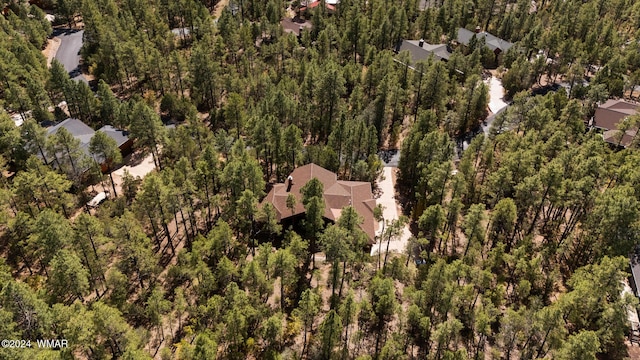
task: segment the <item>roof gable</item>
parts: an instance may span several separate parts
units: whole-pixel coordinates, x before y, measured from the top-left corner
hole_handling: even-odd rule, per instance
[[[502,51],[506,51],[513,46],[513,44],[503,39],[497,37],[487,32],[483,31],[478,33],[468,30],[464,28],[460,28],[459,27],[457,41],[465,45],[468,45],[475,34],[477,39],[485,38],[485,43],[493,52],[497,49]]]
[[[122,146],[124,144],[129,140],[128,135],[128,131],[117,129],[110,125],[106,125],[101,128],[97,131],[105,132],[104,133],[116,141],[118,147]]]
[[[80,140],[81,144],[88,144],[95,133],[93,129],[81,121],[77,119],[73,118],[68,118],[58,124],[47,129],[47,134],[49,135],[57,133],[61,128],[65,128],[72,135],[79,140]]]
[[[637,114],[640,107],[639,105],[620,100],[609,100],[598,107],[595,112],[593,120],[593,126],[601,129],[608,130],[618,129],[617,128],[618,123],[622,121],[625,117]]]
[[[424,42],[422,47],[419,46],[420,40],[403,40],[399,48],[399,52],[408,51],[410,54],[412,62],[414,63],[425,60],[433,56],[436,60],[448,60],[451,54],[448,50],[446,44],[436,44],[434,45]]]

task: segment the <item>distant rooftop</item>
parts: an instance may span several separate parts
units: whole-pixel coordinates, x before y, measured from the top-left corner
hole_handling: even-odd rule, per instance
[[[280,22],[283,27],[285,33],[292,33],[299,36],[300,30],[308,29],[312,29],[312,25],[309,21],[299,22],[298,22],[294,19],[285,18]]]
[[[308,4],[308,5],[300,7],[300,11],[304,11],[308,9],[312,9],[317,7],[321,4],[321,0],[319,0],[309,3]],[[335,2],[325,1],[325,8],[334,12],[336,8],[334,4],[338,4]]]

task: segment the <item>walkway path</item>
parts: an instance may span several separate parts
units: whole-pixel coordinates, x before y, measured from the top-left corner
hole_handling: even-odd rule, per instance
[[[383,205],[383,213],[384,221],[390,221],[398,219],[400,215],[400,207],[395,198],[395,175],[396,167],[387,166],[383,168],[383,173],[378,181],[378,185],[382,195],[377,199],[377,203]],[[389,245],[389,252],[404,253],[409,239],[412,235],[407,224],[403,229],[402,234],[399,239],[392,240]],[[386,251],[387,242],[383,241],[372,245],[371,256]],[[381,222],[376,234],[377,239],[383,230],[383,223]]]

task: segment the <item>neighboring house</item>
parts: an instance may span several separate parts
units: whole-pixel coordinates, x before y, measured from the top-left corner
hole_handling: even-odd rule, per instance
[[[452,53],[452,50],[448,44],[437,44],[433,45],[425,42],[422,40],[403,40],[396,49],[396,52],[408,51],[411,57],[411,63],[414,64],[432,57],[437,60],[448,61]]]
[[[47,128],[47,136],[57,133],[59,129],[64,128],[75,138],[79,140],[80,144],[80,150],[86,155],[91,158],[92,157],[89,151],[90,142],[96,132],[93,129],[78,119],[73,118],[69,118],[51,127]],[[107,135],[115,140],[121,152],[124,156],[131,152],[133,140],[128,137],[128,132],[126,131],[116,129],[109,125],[107,125],[98,130],[106,133]],[[54,159],[53,155],[47,154],[47,162],[52,163]],[[101,161],[103,159],[96,159],[97,161]],[[105,171],[105,167],[103,166],[102,170]]]
[[[300,36],[300,34],[304,29],[308,29],[308,30],[312,29],[312,24],[307,21],[300,21],[302,22],[295,21],[300,18],[294,19],[284,18],[281,22],[285,33],[292,33],[296,35],[296,36]]]
[[[10,116],[14,122],[17,127],[21,127],[24,122],[24,120],[28,119],[33,118],[31,109],[30,110],[25,112],[14,114]]]
[[[321,5],[323,1],[319,0],[318,1],[314,1],[306,5],[302,5],[298,10],[299,14],[301,14],[306,13],[309,9],[313,9]],[[324,1],[324,4],[327,11],[330,14],[334,13],[336,9],[337,2],[335,1]]]
[[[603,133],[603,138],[608,143],[617,146],[626,147],[630,145],[637,133],[638,129],[636,128],[626,130],[621,139],[619,137],[618,124],[623,121],[626,117],[638,114],[640,105],[621,100],[610,99],[596,109],[594,116],[591,120],[589,125],[593,128],[600,129]]]
[[[369,238],[369,243],[373,244],[378,223],[374,219],[373,212],[377,202],[373,198],[371,185],[369,182],[347,181],[338,180],[336,174],[315,164],[309,164],[297,168],[293,171],[286,182],[277,184],[273,187],[262,202],[262,204],[271,203],[275,209],[278,221],[303,215],[305,211],[300,190],[308,181],[315,177],[323,184],[325,205],[324,218],[334,223],[340,216],[343,207],[352,205],[364,221],[360,226]],[[289,194],[293,194],[296,198],[296,204],[293,211],[285,205]]]
[[[47,136],[55,134],[62,128],[66,129],[70,134],[80,142],[80,150],[86,155],[90,157],[89,148],[89,143],[95,132],[93,129],[78,119],[73,118],[69,118],[51,127],[47,128]],[[55,160],[53,154],[46,154],[48,164],[51,163]]]
[[[457,41],[467,47],[475,34],[477,40],[484,39],[487,47],[497,56],[501,53],[505,52],[513,46],[513,44],[505,40],[499,38],[491,34],[484,31],[480,31],[480,27],[477,27],[475,32],[462,28],[458,29]]]

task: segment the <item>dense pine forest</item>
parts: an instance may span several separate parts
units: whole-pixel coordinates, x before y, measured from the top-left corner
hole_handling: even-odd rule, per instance
[[[637,99],[640,79],[640,2],[629,0],[367,0],[342,0],[337,4],[311,7],[306,1],[258,0],[49,0],[33,2],[0,1],[0,189],[0,338],[31,340],[31,348],[2,347],[0,359],[399,359],[630,359],[628,310],[639,304],[633,294],[621,291],[629,272],[629,259],[640,239],[640,153],[635,135],[626,149],[609,145],[587,125],[598,106],[610,98]],[[274,206],[262,200],[275,183],[283,183],[294,169],[311,162],[336,173],[340,180],[371,182],[376,194],[384,165],[379,153],[398,149],[396,193],[405,216],[385,224],[374,241],[383,248],[398,239],[405,224],[413,233],[404,252],[369,254],[371,245],[359,224],[365,221],[352,205],[343,208],[336,222],[325,221],[322,183],[311,180],[301,191],[305,215],[292,222],[278,222]],[[115,141],[98,131],[85,149],[66,129],[49,136],[46,127],[72,117],[96,130],[108,124],[125,131],[133,141],[133,154],[122,157]],[[79,72],[87,81],[74,81],[59,60],[46,61],[55,31],[84,31]],[[432,58],[417,62],[397,45],[404,39],[450,44],[452,53],[447,62]],[[481,40],[465,46],[454,41],[459,28],[484,30],[515,44],[497,57]],[[510,106],[496,116],[486,134],[481,129],[488,116],[489,88],[483,80],[491,75],[501,77]],[[113,171],[149,156],[155,169],[143,177]],[[308,7],[299,30],[286,32],[281,22],[304,7]],[[35,339],[66,339],[69,345],[56,349],[38,349]],[[110,197],[96,209],[85,204],[101,190]],[[640,117],[630,116],[616,136],[638,127]],[[569,84],[557,91],[546,91],[556,84]],[[294,196],[285,204],[294,214]]]

